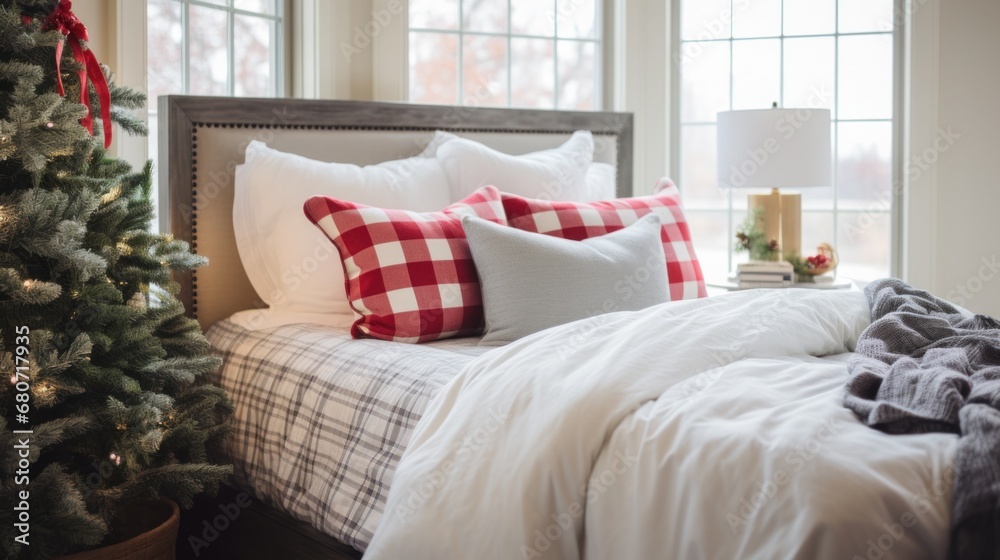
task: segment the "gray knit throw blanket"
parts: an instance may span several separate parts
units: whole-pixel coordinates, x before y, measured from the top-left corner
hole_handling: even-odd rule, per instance
[[[1000,559],[1000,388],[1000,322],[987,316],[965,314],[951,304],[896,279],[884,279],[869,284],[865,290],[873,322],[860,336],[855,354],[848,363],[849,377],[844,404],[869,426],[890,434],[945,432],[959,434],[954,473],[954,497],[952,507],[951,559]]]

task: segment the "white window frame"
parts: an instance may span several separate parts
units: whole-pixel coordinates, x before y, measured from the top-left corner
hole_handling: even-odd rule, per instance
[[[189,69],[190,52],[187,46],[188,37],[190,33],[189,22],[190,6],[196,6],[227,13],[227,41],[228,65],[226,91],[225,95],[234,97],[235,87],[234,79],[235,69],[235,38],[234,34],[235,16],[239,15],[277,22],[271,56],[271,63],[277,72],[275,97],[283,97],[285,89],[285,66],[284,62],[285,50],[285,21],[287,17],[285,7],[285,0],[274,0],[276,16],[238,9],[232,5],[232,0],[228,0],[226,6],[202,0],[168,0],[182,5],[181,24],[183,28],[182,47],[182,82],[180,90],[182,94],[189,93],[190,77]]]
[[[904,220],[902,215],[903,173],[903,115],[906,18],[897,16],[906,13],[905,0],[893,0],[894,28],[891,32],[893,44],[893,106],[891,119],[840,119],[839,110],[831,124],[834,128],[833,146],[836,146],[836,125],[841,122],[890,122],[892,130],[892,199],[891,208],[887,210],[872,208],[865,212],[891,216],[889,274],[899,276],[903,268],[904,252],[902,245]],[[690,41],[681,41],[680,0],[673,0],[672,4],[671,27],[671,84],[670,107],[671,121],[676,124],[671,128],[670,149],[673,175],[680,179],[683,165],[680,140],[683,127],[699,123],[686,123],[681,120],[681,70],[679,61],[683,58],[682,45]],[[806,37],[830,37],[834,39],[836,58],[838,51],[839,37],[884,34],[888,32],[840,32],[838,23],[832,33],[785,36],[782,23],[781,32],[776,36],[746,38],[717,38],[710,41],[729,44],[731,54],[734,41],[765,39],[792,39]],[[732,242],[735,238],[733,196],[743,196],[730,190],[727,195],[728,202],[726,209],[709,209],[689,208],[688,213],[717,213],[726,220],[727,238]],[[833,214],[834,235],[840,225],[837,195],[837,166],[834,160],[832,208],[819,210],[803,208],[803,214],[820,212]],[[735,266],[735,252],[731,243],[728,252],[728,268],[731,272]],[[781,81],[779,95],[784,96],[784,60],[780,68]],[[835,57],[835,89],[840,70]],[[730,111],[732,108],[732,80],[730,80]],[[834,17],[838,19],[839,1],[836,5]],[[733,13],[735,1],[731,1],[729,13]],[[730,56],[730,72],[732,75],[732,56]],[[783,99],[778,99],[779,106],[783,106]],[[683,184],[681,190],[683,198]]]
[[[604,70],[606,62],[606,31],[605,22],[609,0],[596,0],[600,3],[594,15],[595,38],[572,37],[559,37],[559,16],[553,21],[552,35],[527,35],[511,32],[511,0],[500,0],[507,3],[507,31],[474,31],[465,29],[462,24],[465,18],[463,3],[459,0],[458,5],[458,29],[411,28],[408,21],[406,27],[406,42],[409,46],[410,33],[436,33],[442,35],[451,35],[457,37],[458,51],[458,69],[455,90],[459,105],[464,105],[468,102],[461,86],[465,78],[464,51],[465,37],[489,37],[503,39],[507,46],[507,57],[504,63],[507,74],[507,102],[504,107],[521,107],[512,103],[511,90],[512,63],[511,58],[511,39],[537,39],[552,40],[556,46],[561,41],[573,43],[589,43],[595,46],[596,57],[594,73],[600,81],[596,90],[593,111],[603,110],[605,106],[604,101],[606,74]],[[541,109],[556,109],[559,103],[559,50],[557,46],[553,53],[552,72],[553,76],[552,107],[537,107]],[[538,0],[551,2],[558,15],[558,0]],[[407,78],[409,75],[409,64],[407,60]],[[409,87],[407,87],[407,99],[409,99]]]
[[[181,86],[177,94],[189,94],[190,78],[190,53],[187,43],[190,32],[189,23],[190,6],[197,6],[225,12],[227,17],[227,44],[228,62],[226,91],[225,95],[234,97],[235,89],[234,77],[235,71],[235,43],[234,28],[236,15],[253,17],[277,23],[271,53],[271,63],[276,72],[275,97],[284,97],[286,88],[287,76],[285,71],[286,63],[286,47],[285,38],[288,16],[284,0],[274,0],[276,15],[263,14],[235,8],[230,0],[226,6],[200,0],[168,0],[182,5],[181,23],[182,27],[182,57]],[[149,99],[148,103],[149,119],[156,118],[157,104],[156,99]],[[133,3],[142,5],[143,18],[145,23],[146,2],[142,1]],[[145,51],[146,35],[146,26],[143,25],[143,43]],[[144,64],[144,68],[148,68],[148,64]]]
[[[409,59],[408,55],[409,33],[409,0],[372,0],[373,12],[387,12],[393,15],[373,40],[373,99],[384,101],[407,101],[409,96]],[[602,9],[599,18],[601,22],[599,43],[601,47],[599,68],[602,81],[600,96],[601,106],[594,110],[612,110],[623,96],[614,70],[619,67],[619,53],[624,50],[618,45],[624,33],[618,31],[618,22],[622,21],[622,3],[614,0],[602,0]]]
[[[234,78],[235,70],[235,45],[234,28],[236,15],[247,16],[277,22],[271,53],[271,63],[276,72],[275,97],[284,97],[288,78],[285,70],[287,58],[285,38],[289,17],[284,0],[275,0],[276,15],[262,14],[238,9],[230,5],[221,5],[199,0],[169,0],[182,5],[182,65],[180,95],[189,93],[190,78],[189,67],[190,54],[187,44],[189,33],[189,6],[199,6],[225,12],[227,16],[227,42],[228,62],[226,95],[233,96],[235,88]],[[148,66],[146,55],[147,33],[147,24],[146,1],[135,1],[117,0],[121,9],[130,12],[123,15],[122,21],[136,21],[141,16],[142,25],[141,30],[143,90],[148,92],[148,85],[146,77]],[[119,25],[118,42],[128,37],[129,43],[138,41],[138,29],[131,32],[126,31],[127,27]],[[148,122],[157,117],[157,99],[147,99]],[[139,63],[134,61],[131,66],[138,69]]]

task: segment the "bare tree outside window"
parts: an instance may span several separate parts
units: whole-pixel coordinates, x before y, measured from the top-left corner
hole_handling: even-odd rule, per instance
[[[410,100],[415,102],[483,106],[502,106],[581,110],[601,109],[601,26],[602,2],[598,0],[411,0],[409,4]]]

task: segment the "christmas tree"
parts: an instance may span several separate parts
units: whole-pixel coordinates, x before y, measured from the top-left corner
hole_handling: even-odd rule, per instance
[[[170,274],[205,264],[183,243],[151,232],[151,164],[138,171],[105,154],[113,120],[129,133],[145,133],[145,126],[128,112],[144,105],[144,95],[116,85],[86,47],[86,29],[71,13],[70,0],[0,0],[0,374],[0,537],[0,558],[44,558],[106,544],[113,534],[113,516],[123,504],[166,496],[188,507],[197,493],[215,490],[232,468],[212,462],[211,449],[224,434],[231,407],[223,390],[202,382],[204,375],[218,365],[197,323],[185,316]]]

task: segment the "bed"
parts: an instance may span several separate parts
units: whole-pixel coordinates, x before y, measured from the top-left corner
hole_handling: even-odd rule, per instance
[[[234,437],[226,450],[237,470],[229,496],[247,492],[254,503],[212,546],[225,557],[357,558],[363,549],[370,558],[479,557],[484,550],[525,558],[843,558],[943,558],[948,547],[957,437],[945,432],[892,437],[864,426],[842,403],[849,362],[871,319],[864,294],[801,290],[755,291],[659,304],[638,312],[616,310],[539,331],[497,348],[485,348],[468,337],[419,345],[352,339],[342,329],[304,324],[251,329],[253,309],[265,306],[241,264],[233,234],[233,173],[253,139],[305,156],[368,164],[411,155],[438,130],[447,130],[514,154],[553,147],[580,129],[602,138],[593,159],[615,165],[616,196],[632,196],[631,115],[423,106],[341,101],[245,100],[173,96],[161,98],[161,214],[164,226],[212,263],[181,281],[181,298],[226,363],[213,380],[229,390],[236,406]],[[219,504],[210,500],[201,516],[213,515]],[[642,270],[625,271],[629,282]]]
[[[210,259],[211,265],[177,279],[181,287],[180,298],[189,312],[209,331],[221,354],[232,363],[238,348],[260,344],[265,355],[253,365],[281,368],[280,359],[265,352],[271,340],[226,321],[233,313],[266,306],[249,281],[240,260],[233,232],[233,194],[235,169],[243,160],[243,151],[252,140],[262,140],[272,147],[320,159],[369,164],[413,155],[438,130],[450,131],[513,154],[554,147],[578,130],[590,130],[599,140],[594,160],[614,164],[618,195],[627,196],[632,192],[632,116],[628,114],[432,106],[368,102],[217,98],[188,96],[168,96],[160,99],[160,228],[191,244],[193,251]],[[233,501],[240,492],[248,490],[254,499],[242,522],[220,535],[218,543],[198,553],[199,559],[222,550],[237,557],[262,557],[292,551],[291,558],[360,558],[357,547],[371,537],[369,529],[341,520],[341,531],[319,531],[316,526],[337,526],[336,512],[313,515],[318,506],[307,499],[289,501],[276,508],[271,506],[276,498],[297,494],[269,480],[267,489],[254,489],[254,474],[247,467],[219,500],[204,500],[201,509],[186,517],[194,534],[199,533],[201,517],[211,518],[219,501]],[[444,343],[423,354],[448,353],[450,366],[427,379],[425,375],[435,362],[426,356],[413,356],[410,368],[394,368],[400,398],[427,401],[429,389],[440,387],[464,363],[484,350],[460,343]],[[267,451],[275,452],[276,444],[248,433],[247,418],[275,406],[275,400],[247,394],[254,369],[243,363],[227,385],[238,402],[237,413],[245,421],[235,425],[246,467]],[[377,473],[358,479],[346,473],[339,483],[345,496],[352,491],[378,492]],[[342,351],[344,334],[336,331],[326,333],[332,340],[327,357],[336,356],[340,365],[352,361]],[[324,334],[322,327],[300,327],[275,334],[288,340]],[[369,411],[397,415],[392,422],[405,422],[406,412],[392,410],[392,403],[383,403],[385,411],[368,402]],[[311,375],[298,371],[299,390],[316,387]],[[362,344],[351,346],[355,363],[365,351]],[[348,407],[327,403],[331,418]],[[399,448],[381,451],[384,456],[398,459]],[[357,440],[349,445],[359,456],[365,453]],[[288,433],[304,433],[289,420]],[[362,497],[356,509],[372,507]],[[189,543],[181,543],[181,553],[190,552]],[[342,379],[338,382],[348,384],[358,380]],[[271,396],[284,390],[274,387]],[[248,361],[245,351],[238,359]]]

